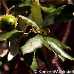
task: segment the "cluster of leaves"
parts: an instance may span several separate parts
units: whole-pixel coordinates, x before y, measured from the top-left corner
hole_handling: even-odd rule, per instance
[[[25,7],[26,9],[28,6],[31,11],[28,17],[27,17],[20,15],[17,16],[18,21],[18,26],[19,26],[20,25],[21,27],[23,22],[24,23],[28,26],[31,26],[33,31],[33,34],[32,32],[28,34],[29,35],[25,38],[27,38],[27,42],[20,48],[19,44],[19,41],[20,37],[24,37],[24,32],[22,29],[20,32],[18,28],[20,28],[18,27],[16,28],[18,29],[15,29],[9,32],[5,33],[0,36],[0,41],[7,40],[9,41],[9,46],[8,61],[9,61],[14,57],[16,56],[19,51],[19,49],[21,49],[21,50],[23,54],[23,58],[24,56],[25,60],[28,64],[32,70],[36,70],[38,67],[36,59],[37,56],[40,60],[42,60],[44,64],[45,64],[48,69],[49,69],[49,67],[46,61],[44,54],[42,50],[42,46],[44,45],[45,46],[50,50],[57,54],[58,54],[58,55],[62,60],[62,61],[66,60],[64,59],[67,58],[71,60],[74,60],[74,58],[67,54],[63,49],[69,49],[71,48],[67,46],[58,40],[54,38],[48,36],[48,34],[52,33],[48,31],[50,30],[46,30],[48,26],[52,25],[54,22],[56,18],[60,18],[62,10],[67,6],[65,5],[63,5],[57,8],[53,7],[55,6],[48,7],[50,8],[45,7],[41,7],[40,9],[39,1],[37,0],[34,1],[34,2],[30,0],[26,0],[28,1],[23,2],[25,3],[19,4],[19,8],[21,8]],[[44,20],[42,17],[41,10],[46,13],[48,13],[48,15]],[[67,21],[70,19],[65,19],[67,20],[63,20],[63,21]],[[24,27],[25,29],[25,24]],[[2,56],[1,58],[3,58]]]

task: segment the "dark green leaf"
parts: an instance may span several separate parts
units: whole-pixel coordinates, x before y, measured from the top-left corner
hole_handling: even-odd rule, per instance
[[[58,40],[54,38],[50,37],[49,36],[50,40],[51,40],[59,45],[61,48],[66,49],[72,49],[66,45]]]
[[[15,40],[11,40],[9,43],[9,47],[11,55],[13,55],[14,58],[18,53],[19,51],[19,39],[13,39]]]
[[[46,66],[48,69],[49,71],[50,69],[46,59],[44,54],[42,50],[43,49],[37,49],[36,52],[36,57],[37,55],[39,59],[42,60],[42,61]]]
[[[4,56],[0,56],[0,66],[4,64],[7,60],[8,53]]]
[[[11,40],[15,38],[18,38],[23,35],[23,31],[13,30],[13,31],[5,33],[0,36],[0,41],[7,40]]]
[[[73,19],[73,15],[63,14],[61,14],[58,16],[58,20],[61,21],[67,22],[68,21],[72,19]]]
[[[59,7],[54,11],[47,16],[44,21],[43,26],[44,27],[46,27],[53,24],[56,16],[58,16],[63,8],[66,6],[64,4],[63,6]]]
[[[71,60],[74,60],[74,58],[67,54],[57,43],[57,41],[55,42],[49,37],[44,37],[44,38],[47,42],[48,43],[51,50],[55,53],[57,53],[60,58],[64,61],[66,57],[67,58]],[[49,49],[48,46],[47,48]]]
[[[33,59],[33,53],[28,53],[24,55],[24,58],[26,62],[27,62],[29,66],[31,66]]]
[[[27,63],[29,67],[30,65],[31,70],[36,70],[38,67],[36,60],[35,54],[35,50],[34,52],[25,54],[24,57],[24,58]]]
[[[26,11],[28,11],[32,8],[29,6],[23,6],[25,7],[20,7],[19,9],[21,12]]]

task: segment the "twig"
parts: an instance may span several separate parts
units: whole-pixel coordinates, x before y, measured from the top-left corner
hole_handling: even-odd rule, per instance
[[[66,43],[66,41],[70,32],[70,29],[72,20],[68,21],[68,22],[67,26],[66,31],[62,40],[62,43]],[[59,66],[58,59],[58,55],[55,59],[55,64],[57,68],[60,72],[60,74],[64,74],[60,71],[62,71],[61,67]]]
[[[3,0],[2,1],[2,3],[6,10],[6,14],[10,14],[9,13],[10,10],[9,10],[7,5],[5,1]]]
[[[62,70],[58,62],[58,56],[55,52],[55,56],[53,60],[52,61],[53,64],[55,64],[60,74],[64,74],[62,72]]]
[[[70,29],[72,20],[68,21],[68,22],[67,26],[66,31],[62,40],[62,43],[65,43],[67,39],[70,32]]]

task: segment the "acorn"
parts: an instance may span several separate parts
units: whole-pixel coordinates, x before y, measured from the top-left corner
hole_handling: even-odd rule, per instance
[[[8,15],[9,14],[2,16],[1,21],[1,29],[5,31],[9,31],[13,30],[16,26],[17,22],[16,18],[10,14]]]

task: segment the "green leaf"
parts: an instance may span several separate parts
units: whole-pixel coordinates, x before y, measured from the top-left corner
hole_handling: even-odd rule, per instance
[[[12,60],[13,58],[14,57],[18,54],[19,50],[19,39],[16,39],[9,41],[9,47],[10,51],[8,55],[8,61]]]
[[[49,71],[50,69],[45,56],[42,50],[43,49],[37,49],[36,51],[36,55],[41,61],[42,59],[42,61],[46,66]]]
[[[40,30],[40,29],[35,22],[26,17],[22,16],[23,15],[18,15],[18,23],[26,23],[26,24],[31,26],[36,30]]]
[[[31,13],[28,15],[28,18],[32,20],[33,21],[34,20]]]
[[[37,0],[34,2],[33,3],[31,7],[31,13],[34,20],[36,24],[40,27],[43,22],[43,19],[42,18],[40,6],[38,0]]]
[[[58,42],[54,42],[50,37],[44,37],[44,38],[47,42],[49,45],[49,46],[53,52],[58,54],[58,55],[62,60],[62,61],[66,60],[64,59],[67,58],[71,60],[74,60],[74,58],[67,54],[57,43]],[[47,48],[49,49],[48,46]]]
[[[27,32],[26,31],[27,29],[29,25],[28,25],[24,23],[20,22],[18,25],[18,29],[21,31]]]
[[[25,6],[23,7],[19,7],[19,9],[21,12],[26,11],[28,11],[32,8],[29,6]]]
[[[0,60],[0,65],[1,67],[2,63]]]
[[[34,37],[29,39],[25,44],[25,45],[21,47],[21,48],[23,55],[27,53],[31,53],[32,52],[38,48],[41,48],[43,44],[42,39],[43,39],[41,35],[38,35]]]
[[[25,0],[27,1],[23,1],[25,2],[18,5],[20,6],[18,6],[20,11],[27,11],[31,9],[32,1],[33,0]]]
[[[8,53],[4,56],[0,56],[0,66],[4,64],[7,60]]]
[[[50,37],[49,36],[50,40],[51,40],[59,45],[61,48],[66,49],[72,49],[66,45],[58,40],[54,38]]]
[[[65,6],[64,4],[63,6],[59,7],[54,11],[47,16],[44,21],[43,26],[44,27],[46,27],[53,24],[56,17],[57,16],[59,15],[61,11]]]
[[[48,8],[46,7],[41,7],[42,10],[47,13],[51,13],[57,9],[52,6]]]
[[[0,36],[0,41],[7,40],[11,40],[17,38],[18,38],[23,35],[23,31],[13,30],[10,32],[5,33]]]
[[[31,70],[36,70],[38,67],[36,60],[35,54],[35,50],[34,52],[25,54],[24,57],[25,60],[28,65],[29,67],[30,65]]]
[[[9,43],[9,47],[11,55],[16,56],[18,54],[19,50],[19,39],[13,39],[15,40],[11,40]]]
[[[32,2],[32,0],[28,0],[23,3],[19,4],[19,7],[30,6],[31,6]]]
[[[66,4],[66,6],[60,15],[59,15],[57,20],[66,22],[74,18],[73,14],[74,10],[74,5],[72,4]]]
[[[38,66],[35,55],[35,50],[34,53],[33,60],[31,66],[30,67],[32,71],[33,69],[33,71],[38,69]]]
[[[2,61],[0,56],[0,67],[2,65]]]
[[[31,66],[33,59],[33,52],[31,53],[24,54],[24,58],[28,65],[29,66]]]
[[[72,15],[66,14],[61,14],[58,16],[58,20],[61,21],[67,22],[68,21],[72,19],[73,19],[73,15],[71,14]]]

